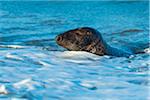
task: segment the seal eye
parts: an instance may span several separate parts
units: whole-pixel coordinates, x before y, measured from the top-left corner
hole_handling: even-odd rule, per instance
[[[80,31],[76,31],[75,34],[80,36],[84,35],[84,32]]]
[[[79,33],[74,33],[79,36],[80,35],[82,34]]]

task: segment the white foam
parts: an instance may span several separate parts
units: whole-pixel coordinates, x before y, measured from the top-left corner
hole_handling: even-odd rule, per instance
[[[6,56],[8,58],[20,60],[22,60],[24,59],[16,55],[13,55],[9,53],[7,53]]]
[[[58,54],[57,56],[64,58],[75,58],[79,59],[88,58],[95,59],[95,60],[100,58],[101,57],[94,54],[83,51],[65,51],[63,52]]]
[[[29,99],[21,98],[11,98],[11,100],[27,100]]]
[[[150,48],[146,48],[144,51],[144,52],[149,53],[150,53]]]
[[[30,90],[34,90],[34,85],[39,85],[39,83],[34,81],[30,78],[28,79],[26,79],[21,81],[14,84],[12,85],[16,88],[19,89],[24,87]]]
[[[0,45],[0,47],[7,48],[15,48],[16,49],[25,48],[25,46],[15,45]]]
[[[46,67],[51,66],[51,65],[47,63],[42,61],[38,61],[39,63]]]
[[[8,94],[8,90],[7,92],[5,85],[0,85],[0,94]]]

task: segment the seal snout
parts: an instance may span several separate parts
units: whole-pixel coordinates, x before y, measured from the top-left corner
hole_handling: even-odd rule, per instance
[[[57,36],[56,35],[56,40],[57,42],[61,42],[63,39],[61,35]]]

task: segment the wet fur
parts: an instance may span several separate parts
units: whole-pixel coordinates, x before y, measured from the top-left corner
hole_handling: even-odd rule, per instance
[[[105,49],[105,48],[102,42],[103,42],[103,41],[99,33],[99,32],[94,29],[87,27],[83,27],[85,28],[79,28],[65,32],[59,35],[60,36],[64,39],[62,40],[64,41],[58,42],[57,43],[65,48],[69,49],[67,50],[81,51],[85,51],[93,53],[98,55],[102,55],[106,54]]]

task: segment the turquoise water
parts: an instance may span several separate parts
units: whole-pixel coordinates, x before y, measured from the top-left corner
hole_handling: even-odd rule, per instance
[[[121,48],[125,46],[135,50],[139,50],[148,46],[149,40],[149,13],[148,2],[130,1],[132,2],[122,1],[118,2],[111,1],[107,2],[101,1],[96,1],[92,2],[88,1],[68,2],[70,1],[57,2],[47,1],[39,2],[41,1],[19,2],[1,2],[0,3],[0,100],[148,100],[149,98],[149,64],[149,49],[144,49],[146,53],[132,55],[128,58],[122,57],[100,56],[81,51],[79,52],[71,51],[67,51],[63,48],[57,45],[54,40],[55,36],[70,29],[84,26],[93,27],[102,33],[102,35],[108,44]],[[125,30],[141,30],[130,32]]]

